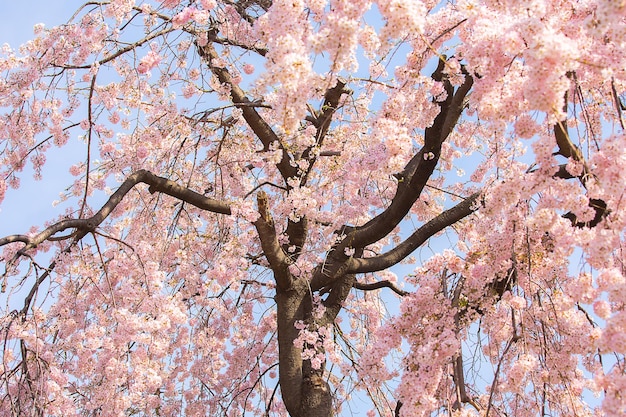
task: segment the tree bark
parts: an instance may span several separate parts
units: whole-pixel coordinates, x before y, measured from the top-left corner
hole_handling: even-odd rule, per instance
[[[303,280],[292,280],[293,284],[290,288],[277,288],[275,299],[277,307],[278,344],[279,348],[279,381],[283,401],[290,415],[296,417],[301,415],[302,381],[302,358],[300,349],[294,347],[294,340],[298,337],[299,331],[296,327],[296,322],[304,318],[304,308],[303,303],[308,291],[306,284]]]
[[[298,417],[333,417],[332,396],[329,385],[323,376],[323,369],[321,370],[312,372],[303,379],[302,384],[302,395],[300,413]]]

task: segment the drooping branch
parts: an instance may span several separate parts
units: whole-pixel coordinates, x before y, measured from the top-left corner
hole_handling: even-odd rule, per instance
[[[618,95],[617,90],[615,84],[615,80],[612,76],[611,83],[611,90],[619,122],[622,130],[626,130],[622,112],[626,109],[626,107]]]
[[[28,250],[36,247],[56,234],[66,230],[74,229],[76,231],[68,236],[80,239],[90,232],[95,230],[111,213],[133,187],[140,183],[148,184],[150,193],[160,192],[179,199],[201,209],[220,214],[231,215],[231,208],[227,203],[210,198],[182,186],[171,180],[157,176],[146,170],[140,170],[129,175],[126,179],[96,214],[89,218],[83,219],[66,219],[53,224],[34,236],[22,235],[12,235],[0,239],[0,246],[15,242],[21,242],[26,245],[19,251],[17,257]]]

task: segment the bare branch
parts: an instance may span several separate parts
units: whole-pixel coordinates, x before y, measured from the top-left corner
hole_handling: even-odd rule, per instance
[[[395,265],[408,256],[431,237],[445,228],[457,222],[470,214],[476,210],[476,201],[481,193],[476,193],[455,206],[443,212],[422,226],[404,241],[396,247],[385,253],[371,258],[355,258],[350,261],[349,273],[363,273],[379,271]]]
[[[229,204],[205,196],[182,186],[171,180],[157,176],[145,170],[139,170],[130,175],[126,179],[94,216],[84,219],[69,219],[60,221],[48,227],[41,232],[33,236],[21,235],[14,235],[0,238],[0,246],[15,242],[25,243],[25,247],[18,252],[18,256],[47,240],[57,233],[73,228],[77,231],[68,237],[74,237],[79,240],[88,233],[95,230],[110,214],[118,205],[130,190],[139,183],[149,184],[149,193],[160,192],[172,196],[199,208],[211,212],[230,215],[231,211]]]
[[[358,282],[358,281],[354,283],[353,287],[360,290],[368,291],[380,289],[385,288],[389,288],[397,294],[401,296],[406,296],[404,295],[410,294],[408,292],[403,290],[398,287],[392,282],[388,280],[385,280],[372,283],[362,283]]]

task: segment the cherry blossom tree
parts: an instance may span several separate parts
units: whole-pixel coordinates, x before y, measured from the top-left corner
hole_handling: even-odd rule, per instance
[[[28,169],[46,185],[46,159],[62,148],[74,179],[61,194],[62,216],[0,239],[2,271],[0,416],[328,416],[369,410],[367,416],[617,416],[626,414],[626,273],[624,265],[626,165],[626,2],[604,0],[102,0],[88,1],[59,27],[36,26],[34,39],[16,50],[4,45],[0,62],[1,148],[0,201],[9,206]]]

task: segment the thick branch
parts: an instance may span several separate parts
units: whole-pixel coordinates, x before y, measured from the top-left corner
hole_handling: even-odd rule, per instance
[[[353,259],[346,256],[345,253],[338,253],[336,249],[330,252],[330,253],[324,263],[317,265],[313,272],[310,286],[313,291],[317,291],[332,284],[337,279],[347,274],[350,268],[350,264]]]
[[[385,280],[372,283],[367,283],[355,282],[353,286],[354,288],[365,291],[369,291],[376,290],[384,288],[389,288],[397,294],[401,296],[405,296],[409,293],[401,289],[392,282],[388,280]]]
[[[34,236],[16,235],[0,238],[0,246],[15,242],[25,242],[25,247],[21,249],[20,254],[39,245],[61,231],[73,229],[78,233],[69,236],[78,236],[78,239],[97,228],[119,204],[127,193],[138,183],[148,183],[150,193],[160,192],[179,199],[201,209],[221,214],[231,215],[230,206],[226,203],[204,196],[165,178],[157,176],[145,170],[139,170],[130,175],[126,179],[96,214],[88,219],[69,219],[58,222],[48,227],[41,232]]]
[[[422,226],[404,241],[393,249],[383,254],[369,258],[356,258],[351,260],[349,269],[349,273],[363,273],[379,271],[394,266],[408,256],[431,237],[445,228],[459,221],[476,210],[476,201],[480,194],[476,193],[455,206],[443,212]]]
[[[308,219],[304,217],[297,222],[288,219],[287,227],[285,233],[288,238],[288,243],[283,246],[283,250],[288,250],[292,245],[296,249],[290,254],[295,261],[299,257],[306,241],[308,230]]]
[[[356,276],[352,274],[345,275],[333,285],[332,289],[329,294],[328,298],[323,302],[326,309],[321,324],[326,325],[334,322],[351,290],[354,286],[356,282]]]
[[[579,148],[573,144],[570,138],[567,127],[567,120],[563,120],[556,123],[553,128],[556,142],[559,149],[557,153],[567,158],[571,158],[576,161],[583,162],[584,164],[584,158]]]
[[[388,208],[352,233],[346,239],[338,248],[342,251],[347,247],[364,247],[381,239],[390,233],[406,215],[421,193],[437,164],[440,156],[441,146],[451,132],[459,118],[464,108],[465,99],[473,84],[473,78],[467,73],[464,82],[455,93],[451,84],[442,74],[445,63],[440,61],[439,66],[433,74],[434,80],[442,80],[447,91],[448,95],[444,101],[437,102],[441,109],[432,126],[426,129],[425,134],[424,146],[408,163],[402,173],[398,174],[399,181],[395,196]]]
[[[253,223],[256,227],[264,254],[270,265],[275,277],[278,288],[285,291],[289,290],[292,286],[293,280],[288,269],[289,265],[292,263],[284,251],[279,243],[273,220],[269,211],[268,200],[267,194],[262,190],[257,196],[258,210],[260,214],[259,218]]]
[[[140,182],[142,182],[150,185],[149,190],[150,193],[159,192],[172,196],[201,209],[220,214],[231,215],[231,210],[230,205],[224,202],[207,197],[201,194],[179,185],[174,181],[161,177],[159,177],[145,170],[137,171],[141,176]]]
[[[567,126],[567,120],[563,120],[556,123],[553,128],[555,138],[558,148],[557,154],[569,158],[582,164],[582,171],[578,178],[582,185],[586,188],[590,175],[588,167],[581,151],[571,140]],[[569,219],[573,226],[581,228],[586,227],[594,227],[608,214],[608,208],[606,202],[601,199],[589,199],[589,207],[593,208],[595,212],[594,218],[588,222],[584,222],[578,221],[576,215],[571,212],[566,213],[563,217]],[[569,172],[561,166],[553,176],[563,178],[573,178],[573,176],[568,177]],[[567,102],[567,94],[565,98]]]
[[[449,103],[445,118],[441,127],[440,134],[440,142],[442,143],[445,141],[456,125],[461,115],[467,104],[467,97],[473,84],[473,79],[462,66],[463,73],[465,74],[465,79],[462,85],[459,87]]]
[[[557,172],[553,174],[553,177],[556,178],[566,179],[570,179],[577,178],[567,170],[567,165],[565,164],[561,164],[563,165],[559,165]],[[534,171],[529,171],[531,172],[535,171],[533,170]]]
[[[230,89],[230,95],[234,104],[240,104],[243,106],[238,106],[242,111],[243,116],[249,126],[262,143],[265,151],[268,151],[273,144],[279,144],[283,154],[281,161],[276,165],[282,177],[286,180],[297,175],[297,169],[290,164],[290,156],[286,150],[282,145],[279,138],[269,125],[259,114],[255,108],[249,105],[251,102],[242,89],[237,84],[232,81],[232,77],[227,69],[213,65],[213,61],[219,58],[219,57],[211,42],[204,46],[198,46],[198,52],[221,83],[227,85]]]

